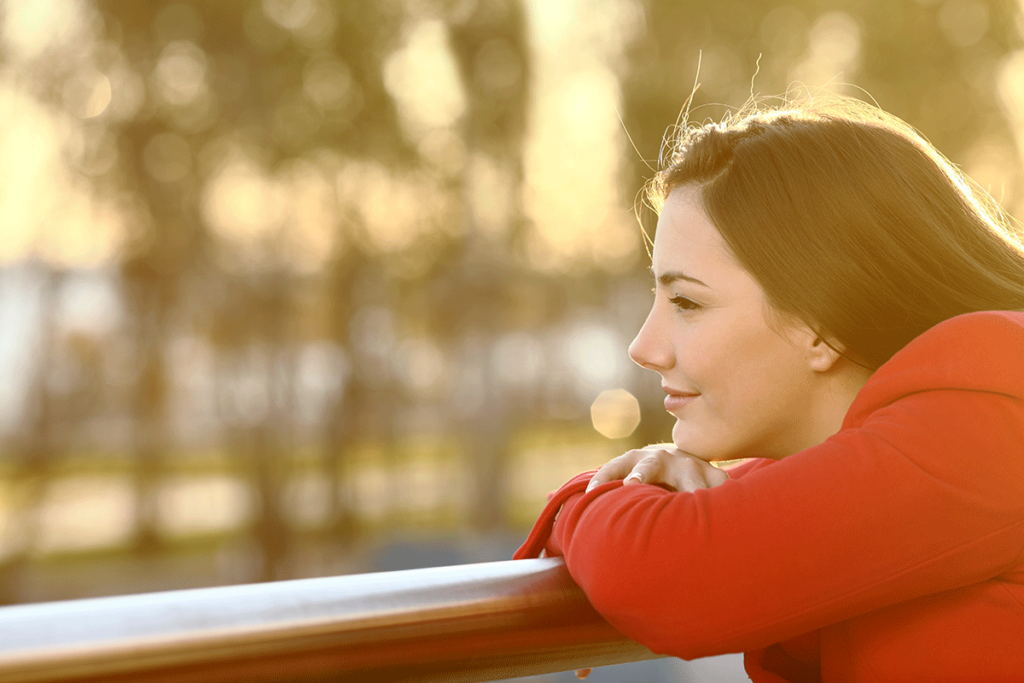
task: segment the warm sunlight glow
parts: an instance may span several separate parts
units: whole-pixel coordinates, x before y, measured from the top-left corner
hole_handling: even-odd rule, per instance
[[[112,98],[112,93],[110,79],[104,74],[93,68],[80,68],[77,76],[68,80],[64,86],[62,94],[65,105],[69,111],[80,118],[87,119],[99,116],[107,110]]]
[[[575,388],[582,396],[608,386],[613,386],[622,380],[627,369],[626,342],[615,329],[595,320],[580,320],[570,331],[563,350],[563,358],[576,376]]]
[[[790,73],[790,81],[808,86],[818,87],[828,84],[838,91],[843,92],[842,84],[853,83],[859,66],[861,43],[861,33],[859,24],[852,16],[840,11],[825,13],[813,22],[808,35],[808,46],[803,59]]]
[[[220,531],[236,527],[249,519],[253,513],[253,502],[250,487],[238,478],[214,475],[205,477],[189,476],[170,477],[162,482],[157,504],[161,528],[170,536],[187,536]]]
[[[948,41],[957,48],[967,48],[976,44],[983,38],[989,27],[989,10],[986,3],[975,0],[947,0],[941,7],[939,11],[939,24]]]
[[[202,208],[205,217],[211,227],[232,249],[253,250],[268,242],[280,227],[283,218],[285,198],[279,185],[258,163],[241,152],[233,152],[223,163],[219,171],[212,176],[205,189]]]
[[[529,252],[533,265],[547,269],[562,269],[582,261],[613,269],[629,265],[639,249],[639,239],[628,203],[617,193],[619,165],[628,144],[616,111],[621,106],[619,84],[609,65],[618,55],[615,48],[604,42],[589,40],[586,27],[566,19],[567,9],[539,1],[529,3],[535,51],[535,96],[532,106],[532,125],[525,154],[526,174],[525,209],[535,225]],[[567,50],[577,57],[569,62],[563,58]]]
[[[612,439],[624,438],[632,434],[639,424],[641,417],[639,402],[631,393],[624,389],[612,389],[601,392],[590,407],[591,417],[594,428],[605,437]]]
[[[107,199],[94,198],[82,181],[72,176],[64,163],[64,144],[74,130],[74,119],[60,119],[32,99],[12,89],[0,86],[0,157],[10,162],[0,165],[0,265],[34,257],[41,257],[64,266],[96,266],[104,264],[116,255],[123,238],[121,221]]]
[[[465,110],[466,102],[447,43],[446,31],[442,22],[428,19],[409,28],[404,45],[388,59],[385,65],[385,84],[396,101],[403,124],[415,138],[429,129],[452,126]]]
[[[1018,155],[1024,154],[1024,49],[1013,53],[1004,59],[998,71],[998,91],[999,99],[1003,111],[1010,123],[1010,127],[1015,139]],[[1006,207],[1019,215],[1023,207],[1018,199],[1016,203]],[[990,193],[998,198],[1000,194],[990,189]],[[1016,168],[1015,163],[1006,168]]]
[[[32,542],[33,552],[44,553],[105,547],[124,543],[134,528],[134,496],[126,478],[107,476],[83,476],[53,481],[49,486],[42,501],[38,535]]]
[[[486,233],[499,238],[509,226],[508,218],[513,210],[515,179],[509,169],[503,168],[487,155],[476,154],[470,163],[467,178],[469,186],[469,201],[475,227]]]
[[[339,235],[339,214],[336,190],[328,171],[309,161],[299,160],[284,169],[281,179],[287,190],[287,206],[288,218],[281,236],[282,248],[288,262],[301,272],[312,272],[321,268],[332,255],[336,239]]]
[[[153,73],[152,83],[159,96],[168,104],[182,106],[190,104],[206,91],[206,82],[207,62],[205,53],[191,41],[175,41],[166,46],[162,52]]]
[[[427,179],[413,174],[399,175],[389,171],[377,163],[351,161],[343,165],[337,176],[337,192],[342,205],[353,208],[362,218],[361,225],[349,227],[356,229],[359,237],[371,248],[387,252],[402,250],[412,245],[430,229],[430,218],[436,216],[439,210],[438,203],[440,193],[434,190]]]
[[[3,20],[1,24],[4,43],[13,51],[16,58],[27,60],[35,57],[52,45],[68,43],[82,27],[84,4],[73,0],[7,0],[3,4]]]

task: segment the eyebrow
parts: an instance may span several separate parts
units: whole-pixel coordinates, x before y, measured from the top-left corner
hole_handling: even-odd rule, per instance
[[[657,281],[663,286],[667,286],[677,281],[681,280],[697,284],[706,288],[711,289],[708,285],[700,280],[692,277],[680,272],[671,272],[671,271],[655,276]],[[653,267],[649,267],[648,269],[653,275],[654,273]]]

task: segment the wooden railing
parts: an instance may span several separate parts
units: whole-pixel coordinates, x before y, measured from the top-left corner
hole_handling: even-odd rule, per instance
[[[0,681],[7,683],[72,681],[149,682],[363,681],[375,683],[389,681],[484,681],[654,658],[653,653],[618,633],[594,611],[559,559],[540,559],[166,592],[15,606],[0,608]]]

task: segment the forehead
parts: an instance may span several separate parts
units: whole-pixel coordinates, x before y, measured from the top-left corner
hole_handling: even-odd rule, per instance
[[[713,284],[703,277],[734,276],[737,271],[746,274],[732,254],[721,235],[707,216],[701,205],[698,189],[692,186],[685,186],[674,189],[666,200],[657,224],[652,257],[655,275],[671,271],[685,270],[687,274]]]

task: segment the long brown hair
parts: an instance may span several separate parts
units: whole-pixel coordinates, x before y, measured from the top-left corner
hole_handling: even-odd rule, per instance
[[[943,320],[971,311],[1024,309],[1024,247],[995,203],[975,187],[907,124],[867,104],[844,98],[769,111],[751,106],[719,123],[682,127],[666,165],[647,186],[648,198],[659,212],[671,190],[684,185],[698,185],[704,209],[742,266],[758,281],[774,309],[804,322],[851,360],[872,369],[878,367],[919,334]]]

